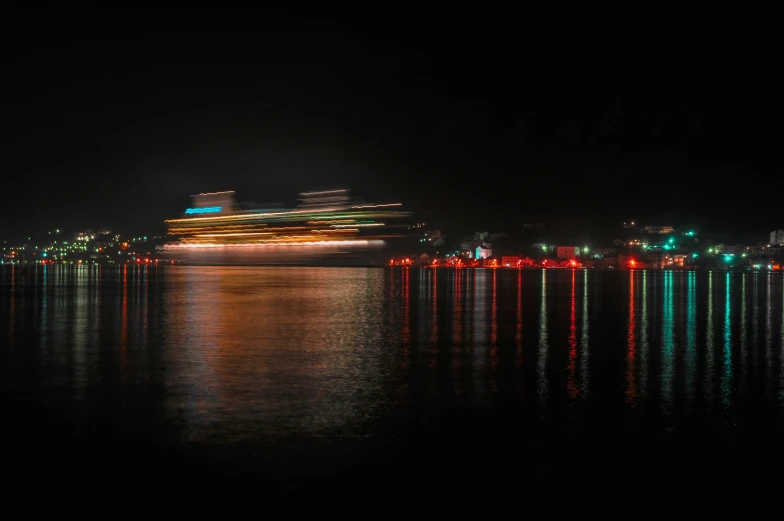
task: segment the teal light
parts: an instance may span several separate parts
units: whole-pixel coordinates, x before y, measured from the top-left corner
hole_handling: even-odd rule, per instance
[[[216,206],[214,207],[194,208],[190,208],[186,209],[185,214],[193,214],[216,213],[222,211],[222,206]]]
[[[670,238],[669,241],[670,244],[673,244],[674,242],[674,238]]]
[[[692,256],[692,258],[696,258],[698,257],[698,253],[693,253]]]
[[[695,235],[694,231],[689,231],[687,234],[687,236],[693,237]]]
[[[47,257],[47,253],[45,252],[43,252],[42,255],[43,257]]]
[[[665,250],[670,250],[671,248],[672,247],[668,245],[664,245],[663,248]]]

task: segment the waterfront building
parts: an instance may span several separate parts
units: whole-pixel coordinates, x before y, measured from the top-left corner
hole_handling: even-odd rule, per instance
[[[576,246],[557,246],[557,258],[562,259],[573,259],[579,256],[580,252],[580,248]]]

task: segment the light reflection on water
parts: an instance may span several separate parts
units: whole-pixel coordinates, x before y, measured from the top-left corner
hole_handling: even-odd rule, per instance
[[[639,428],[685,429],[694,421],[737,424],[757,420],[784,426],[784,295],[780,274],[557,270],[470,270],[287,268],[115,268],[46,266],[22,276],[18,270],[2,269],[0,387],[6,401],[32,400],[47,410],[60,410],[75,425],[106,424],[113,432],[136,428],[141,435],[188,445],[285,444],[291,452],[308,443],[378,437],[449,412],[514,403],[513,412],[526,425],[565,422],[602,428],[608,419]]]

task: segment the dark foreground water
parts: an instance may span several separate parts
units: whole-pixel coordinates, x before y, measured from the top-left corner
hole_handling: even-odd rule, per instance
[[[451,487],[452,482],[480,484],[528,475],[564,479],[577,472],[584,481],[611,469],[616,479],[634,481],[657,472],[704,477],[752,464],[777,465],[784,440],[784,297],[781,274],[529,270],[448,270],[329,268],[154,268],[42,267],[22,273],[7,266],[0,271],[0,389],[6,469],[38,476],[92,472],[101,479],[138,472],[163,479],[234,477],[264,480],[267,485],[318,490],[348,482],[372,486],[385,482]]]

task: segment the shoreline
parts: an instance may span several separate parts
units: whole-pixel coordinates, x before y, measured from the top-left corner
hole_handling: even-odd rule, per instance
[[[460,267],[450,266],[394,266],[375,264],[262,264],[197,264],[183,263],[171,264],[167,262],[158,264],[154,263],[134,263],[116,264],[100,263],[48,264],[26,263],[2,264],[1,267],[22,268],[91,267],[98,266],[102,268],[120,268],[124,267],[141,268],[156,268],[169,269],[177,267],[230,268],[359,268],[392,269],[456,270],[483,270],[518,271],[541,271],[545,270],[564,271],[594,271],[617,272],[648,271],[707,272],[715,271],[722,272],[783,272],[779,270],[757,269],[717,268],[690,268],[678,267],[656,268],[615,268],[593,267],[520,267],[464,266]]]

